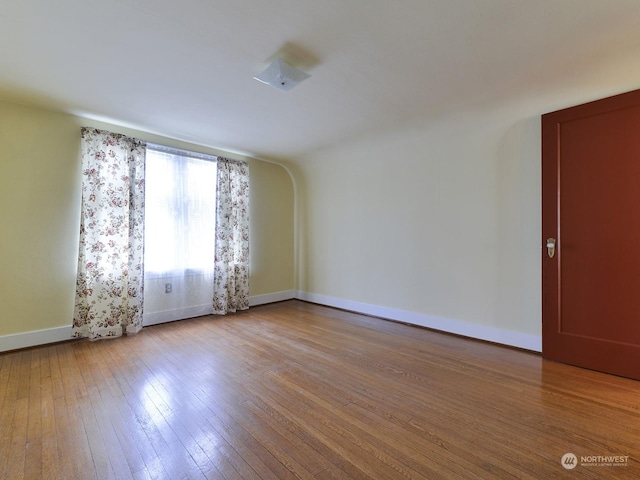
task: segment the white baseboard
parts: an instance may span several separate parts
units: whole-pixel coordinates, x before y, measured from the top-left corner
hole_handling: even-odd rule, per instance
[[[0,336],[0,352],[8,351],[64,341],[72,339],[71,325],[68,326],[32,331],[15,334]],[[177,320],[205,315],[212,314],[213,309],[211,304],[158,312],[145,313],[143,316],[143,322],[144,326],[148,326]],[[250,306],[255,306],[287,300],[295,298],[295,290],[291,290],[260,295],[250,297]]]
[[[213,308],[212,304],[206,304],[204,305],[200,305],[162,311],[146,313],[143,314],[143,323],[144,327],[158,324],[195,317],[212,314],[213,312]]]
[[[539,352],[542,350],[541,336],[528,334],[482,325],[369,304],[328,296],[301,291],[296,292],[291,290],[250,297],[250,307],[297,298],[302,300],[392,320],[408,323],[446,332]],[[71,326],[64,326],[15,334],[0,336],[0,352],[71,340]],[[194,317],[213,313],[211,305],[203,305],[184,309],[144,314],[144,325],[147,326],[185,318]]]
[[[265,304],[274,303],[282,301],[289,300],[296,298],[296,292],[293,290],[287,290],[289,291],[284,291],[267,294],[251,296],[249,300],[249,303],[251,307]]]
[[[421,326],[445,332],[538,352],[542,352],[542,336],[528,334],[477,324],[419,313],[385,307],[302,291],[298,291],[296,297],[301,300],[374,316]]]
[[[213,314],[213,309],[211,304],[206,305],[201,305],[177,309],[156,312],[144,313],[143,318],[143,322],[144,326],[149,326],[189,318]],[[249,303],[251,307],[295,298],[295,292],[292,290],[288,291],[278,292],[254,296],[250,296]]]
[[[21,349],[39,345],[59,342],[69,340],[72,338],[71,326],[65,326],[14,334],[0,336],[0,352]]]

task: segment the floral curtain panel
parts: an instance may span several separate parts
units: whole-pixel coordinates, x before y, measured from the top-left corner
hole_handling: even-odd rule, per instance
[[[216,232],[214,278],[213,311],[217,314],[223,314],[249,309],[249,171],[247,163],[218,157],[218,163],[216,208]]]
[[[143,301],[144,179],[145,153],[145,143],[119,134],[83,127],[81,131],[82,177],[82,197],[80,241],[75,304],[72,336],[94,339],[137,333],[142,327]]]

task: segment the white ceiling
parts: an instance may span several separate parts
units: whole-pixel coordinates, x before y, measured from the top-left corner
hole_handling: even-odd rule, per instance
[[[143,0],[5,0],[0,6],[0,98],[46,106],[190,142],[266,158],[292,158],[336,142],[423,118],[437,117],[456,110],[532,96],[544,90],[570,88],[585,79],[607,81],[607,72],[612,66],[629,65],[629,83],[640,89],[640,0]],[[290,92],[280,92],[253,79],[277,52],[312,76]]]

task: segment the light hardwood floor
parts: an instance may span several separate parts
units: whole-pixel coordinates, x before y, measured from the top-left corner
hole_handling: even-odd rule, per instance
[[[0,354],[0,479],[145,479],[285,479],[294,478],[403,479],[513,478],[524,479],[589,478],[640,478],[640,382],[544,361],[538,355],[291,300],[221,318],[205,317],[146,328],[137,336],[99,342],[78,341]],[[627,466],[579,466],[566,471],[559,460],[567,452],[581,456],[629,455]]]

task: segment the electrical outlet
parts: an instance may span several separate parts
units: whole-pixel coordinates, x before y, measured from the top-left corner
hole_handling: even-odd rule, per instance
[[[171,293],[172,291],[172,284],[170,283],[166,283],[165,286],[165,293]]]

